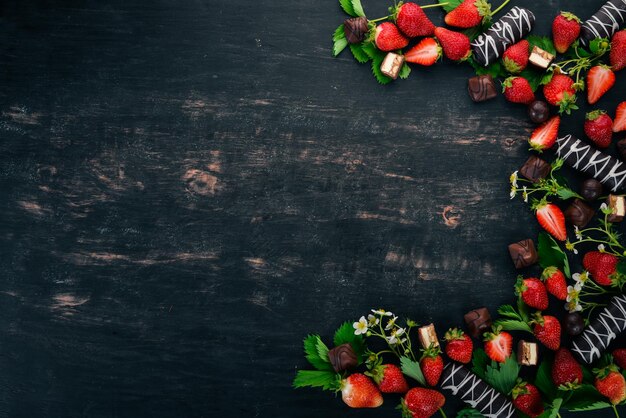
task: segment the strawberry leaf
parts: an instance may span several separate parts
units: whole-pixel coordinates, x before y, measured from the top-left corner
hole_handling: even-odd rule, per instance
[[[466,408],[464,409],[463,409],[457,413],[456,418],[482,418],[485,416],[484,415],[475,409],[471,408]]]
[[[550,266],[554,266],[562,270],[569,279],[571,275],[568,259],[566,255],[555,240],[551,236],[544,232],[539,234],[538,243],[539,263],[541,267],[545,268]]]
[[[525,78],[529,83],[533,91],[536,91],[541,84],[542,79],[545,74],[529,67],[525,68],[518,76]]]
[[[399,78],[403,79],[407,79],[409,76],[411,72],[411,69],[407,63],[405,62],[402,67],[399,73]]]
[[[374,59],[384,54],[383,52],[379,50],[373,42],[366,42],[368,43],[363,43],[361,47],[362,51],[366,53],[370,59]]]
[[[551,361],[547,359],[544,359],[541,364],[536,374],[534,383],[540,391],[544,394],[547,399],[551,400],[555,399],[557,395],[557,391],[551,379]]]
[[[393,78],[388,77],[381,72],[380,66],[384,58],[385,57],[376,56],[372,61],[372,72],[379,83],[383,85],[387,84],[394,80],[391,79]]]
[[[556,398],[552,403],[538,418],[555,418],[559,417],[559,412],[563,400],[560,398]]]
[[[331,371],[332,367],[329,362],[328,357],[328,349],[322,341],[318,335],[308,335],[304,340],[304,349],[306,356],[306,358],[312,366],[321,371]],[[320,353],[325,353],[325,357],[320,357]]]
[[[354,12],[356,16],[364,17],[365,16],[365,12],[364,11],[360,0],[351,0],[352,7]]]
[[[426,386],[426,382],[419,363],[416,362],[407,357],[404,356],[400,358],[401,367],[402,373],[414,379],[419,383],[424,386]]]
[[[351,0],[339,0],[340,5],[344,12],[353,17],[356,17],[355,11],[353,7],[352,2]]]
[[[488,365],[485,371],[485,376],[484,380],[495,389],[504,395],[508,395],[514,387],[519,374],[520,368],[515,357],[515,352],[510,357],[506,359],[504,363],[497,363],[492,361],[491,365]]]
[[[605,401],[606,400],[597,390],[593,385],[587,384],[583,384],[582,386],[573,391],[569,399],[565,402],[563,407],[571,411],[575,411],[590,410],[586,408],[594,407],[592,409],[599,409],[603,408],[600,404],[604,403],[606,407],[610,407],[610,404]]]
[[[439,0],[439,4],[443,4],[442,8],[443,8],[445,12],[449,12],[453,10],[460,5],[463,1],[464,0]]]
[[[487,365],[490,361],[484,350],[481,348],[479,348],[474,351],[472,362],[473,367],[472,368],[472,372],[480,378],[484,380],[485,378],[485,372]]]
[[[293,388],[314,387],[321,388],[324,390],[338,390],[340,385],[340,375],[330,371],[308,370],[299,370],[293,382]]]
[[[371,58],[369,56],[363,49],[361,44],[350,44],[349,46],[353,56],[360,63],[364,63],[368,62]]]
[[[530,50],[536,46],[542,49],[551,54],[556,55],[556,50],[553,43],[552,39],[550,37],[544,36],[531,35],[526,38],[530,45]]]
[[[365,344],[364,338],[360,335],[355,335],[353,325],[349,322],[344,322],[337,330],[334,335],[334,343],[336,347],[342,344],[349,343],[352,347],[357,357],[358,363],[361,364],[363,355],[366,349]]]
[[[348,43],[348,41],[344,38],[336,41],[334,41],[333,48],[333,56],[337,56],[347,47]]]
[[[562,187],[564,188],[560,188],[557,192],[557,194],[561,200],[567,200],[571,198],[578,198],[582,199],[582,198],[579,194],[568,188],[566,187]]]
[[[345,36],[344,25],[342,24],[337,27],[337,28],[333,33],[333,41],[337,41],[341,39],[346,39]]]
[[[515,320],[510,320],[499,320],[495,321],[495,326],[501,326],[503,330],[510,331],[523,331],[532,333],[532,330],[529,325],[524,322]]]

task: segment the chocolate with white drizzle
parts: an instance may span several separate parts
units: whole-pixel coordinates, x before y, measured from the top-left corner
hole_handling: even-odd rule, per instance
[[[571,135],[567,135],[557,140],[557,148],[556,153],[558,157],[562,159],[569,165],[576,169],[593,177],[608,187],[611,191],[624,190],[626,187],[626,164],[611,156],[601,152],[584,143],[578,139]]]
[[[468,405],[477,410],[487,418],[511,418],[515,413],[515,409],[510,401],[503,395],[498,392],[462,365],[454,363],[448,363],[444,369],[441,379],[441,388],[450,391],[453,395],[458,396]]]
[[[535,21],[535,15],[529,10],[515,6],[484,33],[480,35],[471,43],[475,60],[480,64],[484,66],[488,66],[500,57],[508,46],[518,42],[528,35],[532,29]]]
[[[588,364],[590,364],[599,358],[613,340],[616,339],[617,335],[626,330],[626,295],[614,296],[608,306],[603,309],[599,316],[595,318],[579,337],[574,340],[572,344],[572,351],[579,359]]]
[[[606,38],[610,40],[614,33],[618,31],[624,24],[626,20],[626,0],[610,0],[604,4],[600,10],[582,24],[580,38],[582,44],[586,45],[595,38]]]

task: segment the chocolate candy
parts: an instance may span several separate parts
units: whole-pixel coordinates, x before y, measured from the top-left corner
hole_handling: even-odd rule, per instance
[[[535,21],[535,16],[530,10],[517,7],[513,7],[509,12],[496,22],[484,33],[480,35],[471,43],[475,60],[481,65],[488,66],[499,58],[504,52],[508,46],[516,43],[528,35],[532,29]]]
[[[544,70],[547,69],[554,59],[555,55],[551,54],[548,52],[542,49],[537,46],[534,46],[531,53],[529,57],[529,62],[536,67]]]
[[[593,209],[583,201],[580,199],[576,198],[567,208],[564,213],[565,217],[571,224],[576,226],[580,228],[584,228],[590,221],[595,213]]]
[[[550,173],[551,167],[549,163],[536,156],[531,155],[528,159],[520,169],[519,171],[522,176],[536,184],[539,180],[543,179]]]
[[[581,27],[580,40],[583,45],[587,46],[591,40],[598,38],[606,38],[610,40],[615,32],[619,30],[626,20],[626,0],[610,0],[604,4],[600,10],[589,19],[584,22]]]
[[[365,36],[369,30],[367,18],[363,17],[355,17],[344,20],[344,33],[346,38],[349,43],[353,44],[358,43],[364,40]]]
[[[434,324],[430,323],[432,324],[418,328],[418,337],[421,344],[424,349],[427,349],[431,347],[439,347],[439,343],[434,326]]]
[[[571,312],[566,315],[564,322],[566,332],[571,336],[575,336],[579,335],[583,332],[584,328],[584,320],[581,314],[577,312]]]
[[[381,72],[385,75],[395,80],[397,78],[405,60],[404,56],[391,52],[389,52],[384,59],[380,67]]]
[[[556,153],[558,157],[563,159],[566,163],[576,169],[597,179],[612,191],[616,191],[622,189],[626,186],[626,165],[612,156],[603,153],[584,143],[571,135],[567,135],[564,137],[557,139],[557,148]]]
[[[608,207],[612,210],[612,214],[610,214],[606,219],[610,222],[615,223],[623,221],[624,217],[626,214],[626,205],[624,196],[609,195],[607,202]]]
[[[622,139],[618,141],[616,145],[621,159],[626,161],[626,139]]]
[[[532,122],[539,124],[544,122],[548,120],[550,116],[550,110],[548,104],[544,101],[538,100],[534,100],[528,107],[528,114]]]
[[[530,239],[526,239],[509,245],[509,252],[512,260],[516,268],[519,269],[527,267],[534,264],[538,261],[538,254],[535,247],[534,242]]]
[[[497,90],[492,76],[488,74],[473,77],[468,80],[468,92],[471,99],[475,102],[481,102],[497,97]]]
[[[357,357],[350,343],[345,343],[334,348],[328,351],[328,357],[331,364],[333,368],[336,372],[340,372],[346,370],[354,369],[358,364]]]
[[[489,331],[492,325],[492,322],[490,314],[487,308],[483,307],[471,311],[464,315],[464,319],[468,329],[470,335],[478,340],[484,333]]]
[[[612,341],[616,339],[617,335],[626,330],[626,295],[619,295],[612,298],[608,306],[604,308],[601,312],[584,331],[581,335],[574,340],[572,344],[572,351],[579,359],[588,364],[590,364],[599,358]]]
[[[491,418],[511,418],[515,413],[515,409],[512,404],[504,395],[500,394],[469,370],[465,366],[453,363],[448,363],[445,367],[441,377],[441,389],[449,391],[454,395],[458,397],[471,407],[479,411],[484,417]]]
[[[537,365],[538,361],[538,348],[536,343],[531,342],[527,342],[521,339],[518,344],[518,348],[517,355],[519,364],[527,366],[532,366]]]
[[[602,195],[603,191],[602,184],[598,181],[594,179],[588,179],[583,182],[581,188],[580,193],[585,199],[590,201],[598,199]]]

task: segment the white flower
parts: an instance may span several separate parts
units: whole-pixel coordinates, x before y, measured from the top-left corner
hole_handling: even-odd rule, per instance
[[[369,325],[372,326],[376,325],[379,323],[379,319],[373,315],[372,314],[368,314],[368,317],[367,317]]]
[[[572,279],[576,282],[576,286],[573,287],[578,289],[578,290],[582,289],[582,288],[587,280],[591,277],[589,272],[585,271],[582,273],[576,273],[572,275]]]
[[[602,203],[600,207],[600,210],[603,211],[607,209],[608,207],[606,203]]]
[[[386,316],[392,316],[393,314],[392,312],[388,312],[383,309],[380,309],[376,310],[372,309],[371,312],[377,315]]]
[[[404,334],[405,330],[402,328],[398,328],[392,331],[390,336],[386,337],[387,342],[391,345],[395,345],[397,344],[406,342],[406,339],[403,339],[399,340],[398,337],[400,337]]]
[[[518,181],[518,171],[516,171],[512,173],[509,180],[510,180],[511,185],[515,188],[519,187],[518,186],[517,179]]]
[[[353,325],[354,330],[355,328],[354,334],[357,335],[365,334],[368,330],[368,323],[365,317],[363,315],[359,320],[358,322],[354,322]]]
[[[598,250],[601,252],[605,252],[605,245],[603,244],[599,244],[598,246]]]
[[[578,303],[571,303],[569,302],[565,304],[564,307],[567,311],[571,313],[576,312],[582,311],[582,306]]]
[[[579,229],[578,226],[576,226],[574,227],[575,233],[575,235],[578,240],[582,240],[583,239],[582,234],[581,234]]]
[[[511,187],[510,195],[510,199],[514,199],[516,195],[517,191],[517,188],[514,186]]]
[[[395,333],[396,336],[400,336],[404,334],[405,333],[405,329],[403,328],[397,328],[394,333]]]
[[[395,322],[398,318],[397,316],[393,316],[393,318],[389,319],[385,327],[385,330],[389,330],[394,327],[395,323]]]
[[[526,204],[528,202],[528,198],[527,187],[525,186],[523,186],[523,199]]]

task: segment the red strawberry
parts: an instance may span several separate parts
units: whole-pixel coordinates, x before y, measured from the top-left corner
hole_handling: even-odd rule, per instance
[[[401,408],[403,413],[403,417],[424,418],[431,418],[445,403],[445,397],[439,392],[435,390],[416,387],[410,390],[401,401]]]
[[[514,388],[512,392],[513,404],[519,411],[532,418],[536,418],[544,412],[543,404],[540,393],[536,386],[525,382],[519,382]]]
[[[433,65],[441,56],[441,49],[435,38],[424,38],[415,46],[405,53],[405,60],[410,63],[421,64],[419,65],[429,66]]]
[[[395,25],[390,22],[384,22],[377,26],[375,34],[375,45],[382,51],[391,51],[403,48],[407,46],[409,42],[407,38],[403,36]]]
[[[447,13],[444,20],[447,25],[462,28],[469,28],[480,25],[484,17],[491,15],[490,5],[484,0],[464,0],[461,4],[451,11]]]
[[[611,41],[610,60],[611,66],[614,71],[618,71],[626,67],[626,30],[622,30],[617,32],[616,32]]]
[[[420,366],[425,378],[428,385],[432,387],[436,386],[439,381],[444,366],[443,361],[440,355],[439,356],[440,351],[439,347],[425,350],[422,357],[420,361]]]
[[[608,398],[613,405],[619,404],[626,399],[626,380],[615,365],[609,365],[609,366],[599,370],[594,370],[596,377],[594,385],[598,391],[604,396]]]
[[[602,65],[596,65],[590,69],[586,77],[587,91],[587,96],[589,104],[594,104],[611,88],[612,88],[615,82],[615,74],[608,66]]]
[[[524,77],[510,77],[503,81],[503,91],[506,99],[511,102],[514,103],[530,104],[536,98],[529,83]]]
[[[349,376],[341,382],[341,386],[342,400],[349,406],[353,408],[372,408],[379,407],[383,402],[383,398],[380,392],[372,380],[363,374],[356,373]]]
[[[520,295],[525,304],[535,309],[544,310],[548,308],[548,295],[544,284],[538,278],[528,278],[524,279],[523,277],[519,276],[515,287],[517,295]]]
[[[553,204],[549,203],[544,199],[533,205],[536,212],[537,219],[542,228],[544,229],[555,238],[560,241],[565,241],[567,237],[564,214],[559,207]]]
[[[469,38],[463,33],[452,31],[438,26],[435,30],[435,35],[439,41],[443,50],[445,56],[449,59],[455,61],[462,61],[468,58],[471,54]]]
[[[543,86],[543,92],[547,101],[552,105],[560,107],[560,113],[575,109],[576,95],[576,90],[574,87],[574,80],[563,74],[555,74],[549,82]]]
[[[413,2],[409,2],[400,5],[393,13],[395,16],[395,20],[398,27],[403,34],[410,38],[425,36],[432,36],[434,33],[435,26],[426,15],[420,6]]]
[[[548,292],[560,300],[566,300],[568,292],[567,291],[567,286],[566,279],[563,273],[556,267],[547,267],[542,271],[541,279],[544,283]]]
[[[620,349],[615,349],[612,353],[615,362],[620,368],[625,369],[626,369],[626,348],[618,348]]]
[[[539,313],[534,315],[532,323],[534,324],[533,328],[533,332],[536,338],[546,347],[551,350],[558,350],[560,347],[561,331],[561,327],[560,323],[556,317],[548,315],[543,316]]]
[[[610,276],[615,273],[619,259],[614,255],[597,251],[592,251],[586,253],[583,259],[583,267],[591,274],[591,278],[598,284],[604,286],[608,286],[612,284]]]
[[[490,333],[485,333],[485,344],[484,348],[486,353],[489,358],[497,362],[502,363],[511,355],[513,340],[511,334],[501,330],[497,327]]]
[[[506,49],[503,55],[503,62],[505,67],[508,72],[515,74],[519,73],[525,69],[528,63],[529,55],[529,49],[530,45],[528,41],[523,40],[513,45],[512,45]]]
[[[613,132],[617,132],[626,130],[626,102],[621,102],[617,107],[613,127]]]
[[[470,362],[472,358],[473,344],[471,337],[458,329],[454,328],[447,331],[444,338],[447,342],[445,349],[446,355],[451,359],[458,362],[466,364]]]
[[[531,148],[539,152],[551,148],[555,143],[558,135],[558,131],[560,124],[560,116],[555,116],[545,122],[534,130],[529,140]]]
[[[386,393],[406,393],[409,388],[401,369],[397,366],[392,364],[384,364],[380,365],[376,365],[373,369],[366,373],[366,375],[370,376],[378,386],[381,392]]]
[[[552,380],[556,387],[564,386],[569,387],[576,386],[582,383],[583,377],[583,373],[582,368],[579,363],[575,360],[570,351],[566,348],[561,348],[556,352],[551,373],[552,377]]]
[[[561,12],[554,20],[552,26],[552,31],[555,48],[558,52],[562,54],[566,52],[574,41],[576,41],[579,36],[581,28],[580,19],[573,14],[568,12]]]
[[[597,110],[587,113],[584,125],[584,130],[586,134],[595,144],[598,148],[607,148],[611,143],[613,131],[613,120],[602,110]]]

